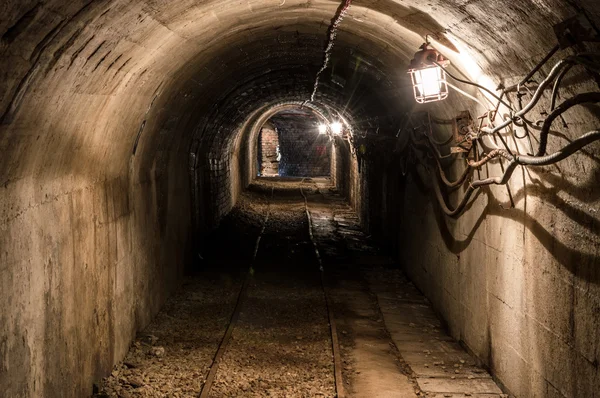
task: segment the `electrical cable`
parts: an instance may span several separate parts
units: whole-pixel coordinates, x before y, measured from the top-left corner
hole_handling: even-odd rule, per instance
[[[494,119],[498,112],[501,102],[498,102],[494,110]],[[503,89],[502,92],[500,94],[500,99],[501,99],[505,96],[505,92]]]
[[[430,114],[428,112],[427,114],[429,125],[429,132],[428,137],[431,142],[436,145],[441,146],[442,146],[446,145],[452,141],[454,135],[450,135],[446,140],[440,141],[436,140],[433,136],[433,130],[432,132],[431,122],[432,118]]]
[[[452,141],[453,137],[454,136],[451,136],[447,139],[443,141],[438,141],[434,139],[432,134],[429,134],[428,137],[429,140],[434,144],[438,146],[443,146],[448,144]]]
[[[475,168],[479,168],[495,158],[506,153],[505,150],[499,148],[491,151],[478,161],[469,160],[468,163],[469,166]],[[508,159],[511,160],[511,158],[509,155]]]
[[[539,101],[545,89],[554,79],[559,72],[566,66],[574,62],[571,57],[558,61],[544,81],[541,82],[529,103],[509,119],[492,129],[482,127],[481,132],[485,134],[493,134],[506,127],[513,122],[515,118],[520,118],[529,112]]]
[[[464,96],[476,102],[480,105],[485,108],[486,106],[480,101],[475,97],[466,92],[454,85],[448,82],[446,82],[447,85]]]
[[[515,121],[517,119],[521,119],[526,122],[528,121],[524,117],[539,101],[545,89],[562,71],[566,67],[571,66],[576,63],[583,63],[584,59],[583,56],[600,56],[600,54],[592,53],[582,53],[577,55],[565,58],[557,62],[548,75],[539,85],[528,104],[511,117],[512,118],[503,122],[503,123],[492,129],[486,128],[482,128],[480,131],[485,134],[493,134],[499,131]]]
[[[471,170],[470,167],[466,167],[458,178],[458,179],[454,181],[450,181],[447,177],[438,158],[434,152],[433,158],[435,159],[438,171],[438,174],[445,185],[452,190],[454,190],[462,185],[467,178]],[[430,144],[421,141],[413,140],[413,144],[418,147],[426,148],[433,152],[434,149]]]
[[[455,157],[453,156],[457,154],[451,152],[451,153],[444,155],[442,155],[438,148],[436,144],[432,142],[430,136],[426,134],[424,134],[428,140],[431,144],[432,148],[432,150],[434,150],[436,155],[438,159],[443,159]]]
[[[553,164],[564,159],[589,144],[600,139],[600,130],[593,130],[583,135],[551,155],[541,156],[537,156],[519,155],[515,157],[515,161],[519,164],[523,165],[542,166]]]
[[[439,185],[437,181],[434,181],[432,185],[433,185],[434,189],[438,202],[445,214],[451,217],[456,217],[460,215],[464,209],[468,201],[475,190],[475,186],[469,185],[462,198],[458,205],[453,209],[448,206],[444,198]]]
[[[454,119],[440,119],[435,117],[428,113],[430,119],[433,123],[440,124],[452,124],[454,123]]]
[[[485,91],[509,109],[514,110],[511,105],[507,103],[490,90],[483,86],[477,83],[471,82],[471,81],[459,78],[449,72],[445,69],[443,67],[442,65],[435,61],[431,61],[439,67],[444,69],[445,72],[453,79],[459,82],[477,87],[478,88]]]
[[[492,159],[500,156],[505,158],[520,165],[529,166],[544,166],[553,164],[565,159],[579,150],[595,141],[600,140],[600,130],[593,130],[576,139],[571,142],[553,154],[542,156],[518,155],[511,156],[509,153],[502,149],[495,149],[486,155],[479,164],[471,161],[468,163],[473,167],[479,167]]]
[[[551,104],[550,109],[552,112],[555,108],[559,88],[565,75],[571,70],[574,65],[569,65],[563,69],[557,77],[553,86],[551,97]]]
[[[515,167],[519,165],[526,166],[547,166],[561,161],[570,156],[585,146],[594,142],[600,140],[600,130],[593,130],[576,139],[571,142],[556,152],[550,155],[542,156],[517,155],[511,156],[505,151],[501,149],[496,150],[489,153],[485,162],[486,163],[493,158],[500,156],[510,160],[510,162],[503,176],[474,181],[472,184],[476,187],[484,185],[497,184],[505,184],[510,178]]]
[[[518,83],[508,87],[504,89],[504,93],[505,92],[513,91],[516,87],[517,90],[521,86],[527,83],[531,78],[560,48],[559,44],[556,44],[540,62]]]
[[[342,0],[342,1],[334,17],[334,19],[328,30],[328,40],[324,52],[324,58],[322,66],[316,75],[312,93],[309,101],[314,102],[318,88],[320,78],[322,74],[327,68],[330,62],[331,54],[337,34],[338,28],[351,5],[351,0]]]
[[[595,103],[600,102],[600,92],[589,92],[576,95],[566,100],[550,113],[545,120],[540,132],[538,149],[535,156],[543,156],[546,151],[547,141],[551,126],[554,120],[563,113],[572,107],[584,103]]]
[[[435,181],[433,185],[437,198],[443,210],[448,216],[455,217],[461,214],[465,207],[470,197],[476,189],[488,185],[505,185],[511,177],[516,167],[520,165],[527,166],[544,166],[556,163],[566,158],[592,142],[600,140],[600,130],[594,130],[585,134],[567,145],[558,151],[550,155],[538,157],[523,155],[514,156],[511,160],[502,176],[478,180],[472,182],[458,205],[453,210],[448,206],[441,192],[440,186]],[[500,156],[510,158],[509,154],[500,148],[495,154],[489,153],[482,164],[486,163],[493,158]]]
[[[428,115],[429,127],[429,134],[423,133],[428,139],[427,141],[416,140],[413,135],[415,128],[409,136],[411,147],[426,148],[435,160],[437,170],[433,185],[438,202],[446,215],[456,217],[463,212],[473,193],[479,188],[489,185],[506,185],[512,176],[517,166],[547,166],[565,159],[584,147],[600,139],[600,130],[593,130],[574,140],[553,154],[545,155],[549,131],[553,122],[570,108],[580,104],[600,102],[600,92],[589,92],[576,95],[566,100],[556,107],[556,103],[559,89],[565,76],[575,64],[580,64],[596,72],[600,72],[598,65],[587,58],[600,58],[600,53],[581,53],[562,59],[555,64],[546,78],[539,83],[534,93],[524,86],[532,96],[529,102],[523,107],[519,97],[519,111],[515,112],[511,105],[502,100],[505,93],[526,84],[531,78],[559,49],[558,44],[535,66],[521,82],[502,90],[500,97],[479,84],[458,78],[446,71],[451,78],[459,82],[477,87],[485,91],[498,100],[496,110],[486,114],[491,127],[480,127],[475,139],[480,140],[484,137],[480,134],[499,136],[504,149],[497,146],[480,159],[467,161],[467,166],[457,181],[449,181],[439,160],[449,155],[442,156],[435,145],[444,145],[450,142],[452,137],[444,142],[434,140],[430,122],[446,123],[450,121],[438,120]],[[499,156],[510,161],[501,176],[475,180],[470,183],[456,207],[452,208],[447,202],[443,193],[439,181],[443,182],[451,191],[463,185],[472,170],[477,169]],[[528,126],[540,130],[539,146],[535,156],[512,153],[507,143],[499,132],[512,124],[523,127],[526,135],[519,136],[514,129],[511,133],[518,139],[528,138],[533,151]],[[543,121],[541,129],[525,117],[539,101],[548,85],[554,81],[551,98],[551,112]],[[500,103],[513,112],[502,117],[502,123],[494,127],[494,122]],[[451,85],[449,85],[462,94],[467,93]],[[426,171],[431,172],[430,166],[425,165]],[[481,104],[475,97],[467,96]],[[437,66],[442,67],[439,63],[433,61]]]

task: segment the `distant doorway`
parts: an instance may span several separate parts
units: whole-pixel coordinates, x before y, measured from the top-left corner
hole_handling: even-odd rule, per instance
[[[259,175],[264,176],[279,176],[279,162],[280,158],[279,145],[279,136],[276,128],[269,120],[263,126],[259,134],[258,145],[258,149]]]
[[[269,119],[262,127],[258,138],[257,159],[261,176],[304,177],[311,177],[330,176],[331,168],[331,143],[328,136],[324,134],[319,134],[319,120],[311,110],[299,107],[294,109],[288,109],[278,113]]]

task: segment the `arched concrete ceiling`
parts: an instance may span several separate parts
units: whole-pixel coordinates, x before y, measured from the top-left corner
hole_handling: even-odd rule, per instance
[[[322,64],[327,29],[340,3],[332,1],[262,0],[234,1],[145,1],[93,0],[88,2],[38,1],[5,2],[1,21],[3,86],[0,109],[3,115],[3,148],[2,181],[9,181],[33,173],[54,173],[58,175],[74,170],[95,176],[117,174],[124,169],[149,108],[167,110],[178,132],[190,132],[215,103],[240,109],[279,99],[308,100],[316,72]],[[341,26],[332,55],[331,68],[326,72],[317,96],[323,100],[388,115],[401,114],[406,105],[406,66],[426,33],[436,34],[444,50],[461,52],[490,74],[504,77],[522,73],[528,66],[523,60],[539,57],[552,45],[551,26],[575,12],[578,3],[555,1],[497,2],[437,0],[429,3],[385,0],[362,0],[354,2]],[[138,144],[142,145],[161,129],[148,122]],[[107,164],[102,170],[87,170],[85,164]]]

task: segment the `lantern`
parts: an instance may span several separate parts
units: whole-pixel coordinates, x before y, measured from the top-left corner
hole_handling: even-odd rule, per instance
[[[433,48],[428,48],[428,43],[424,43],[420,48],[421,50],[416,53],[409,66],[408,72],[411,76],[412,83],[415,100],[419,103],[424,103],[443,100],[448,97],[448,86],[446,80],[446,73],[444,69],[450,62]]]

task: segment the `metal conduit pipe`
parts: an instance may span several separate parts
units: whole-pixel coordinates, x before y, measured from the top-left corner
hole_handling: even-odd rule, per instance
[[[486,134],[493,134],[501,130],[511,124],[516,119],[520,118],[530,111],[537,103],[540,99],[546,87],[549,85],[565,66],[572,64],[574,62],[569,58],[560,61],[555,65],[545,80],[541,82],[529,103],[509,119],[492,129],[486,128],[482,128],[481,131]]]
[[[600,92],[589,92],[576,95],[560,104],[555,110],[550,113],[543,123],[539,138],[539,145],[536,154],[537,157],[544,155],[546,151],[548,135],[552,124],[555,119],[572,107],[579,104],[600,102]]]
[[[526,165],[543,166],[553,164],[566,158],[585,146],[595,141],[600,140],[600,130],[593,130],[573,141],[558,151],[550,155],[542,156],[535,156],[519,155],[514,158],[519,164]]]
[[[560,150],[550,155],[539,157],[523,155],[513,156],[502,176],[478,180],[471,182],[459,204],[453,209],[449,207],[445,200],[438,183],[434,180],[433,184],[437,199],[444,213],[452,217],[456,217],[462,213],[469,199],[475,190],[484,186],[491,185],[504,185],[508,182],[517,166],[521,165],[528,166],[544,166],[553,164],[563,160],[585,146],[595,141],[600,140],[600,130],[594,130],[585,134],[564,147]],[[510,158],[510,156],[505,150],[497,149],[480,161],[480,166],[499,156]]]

